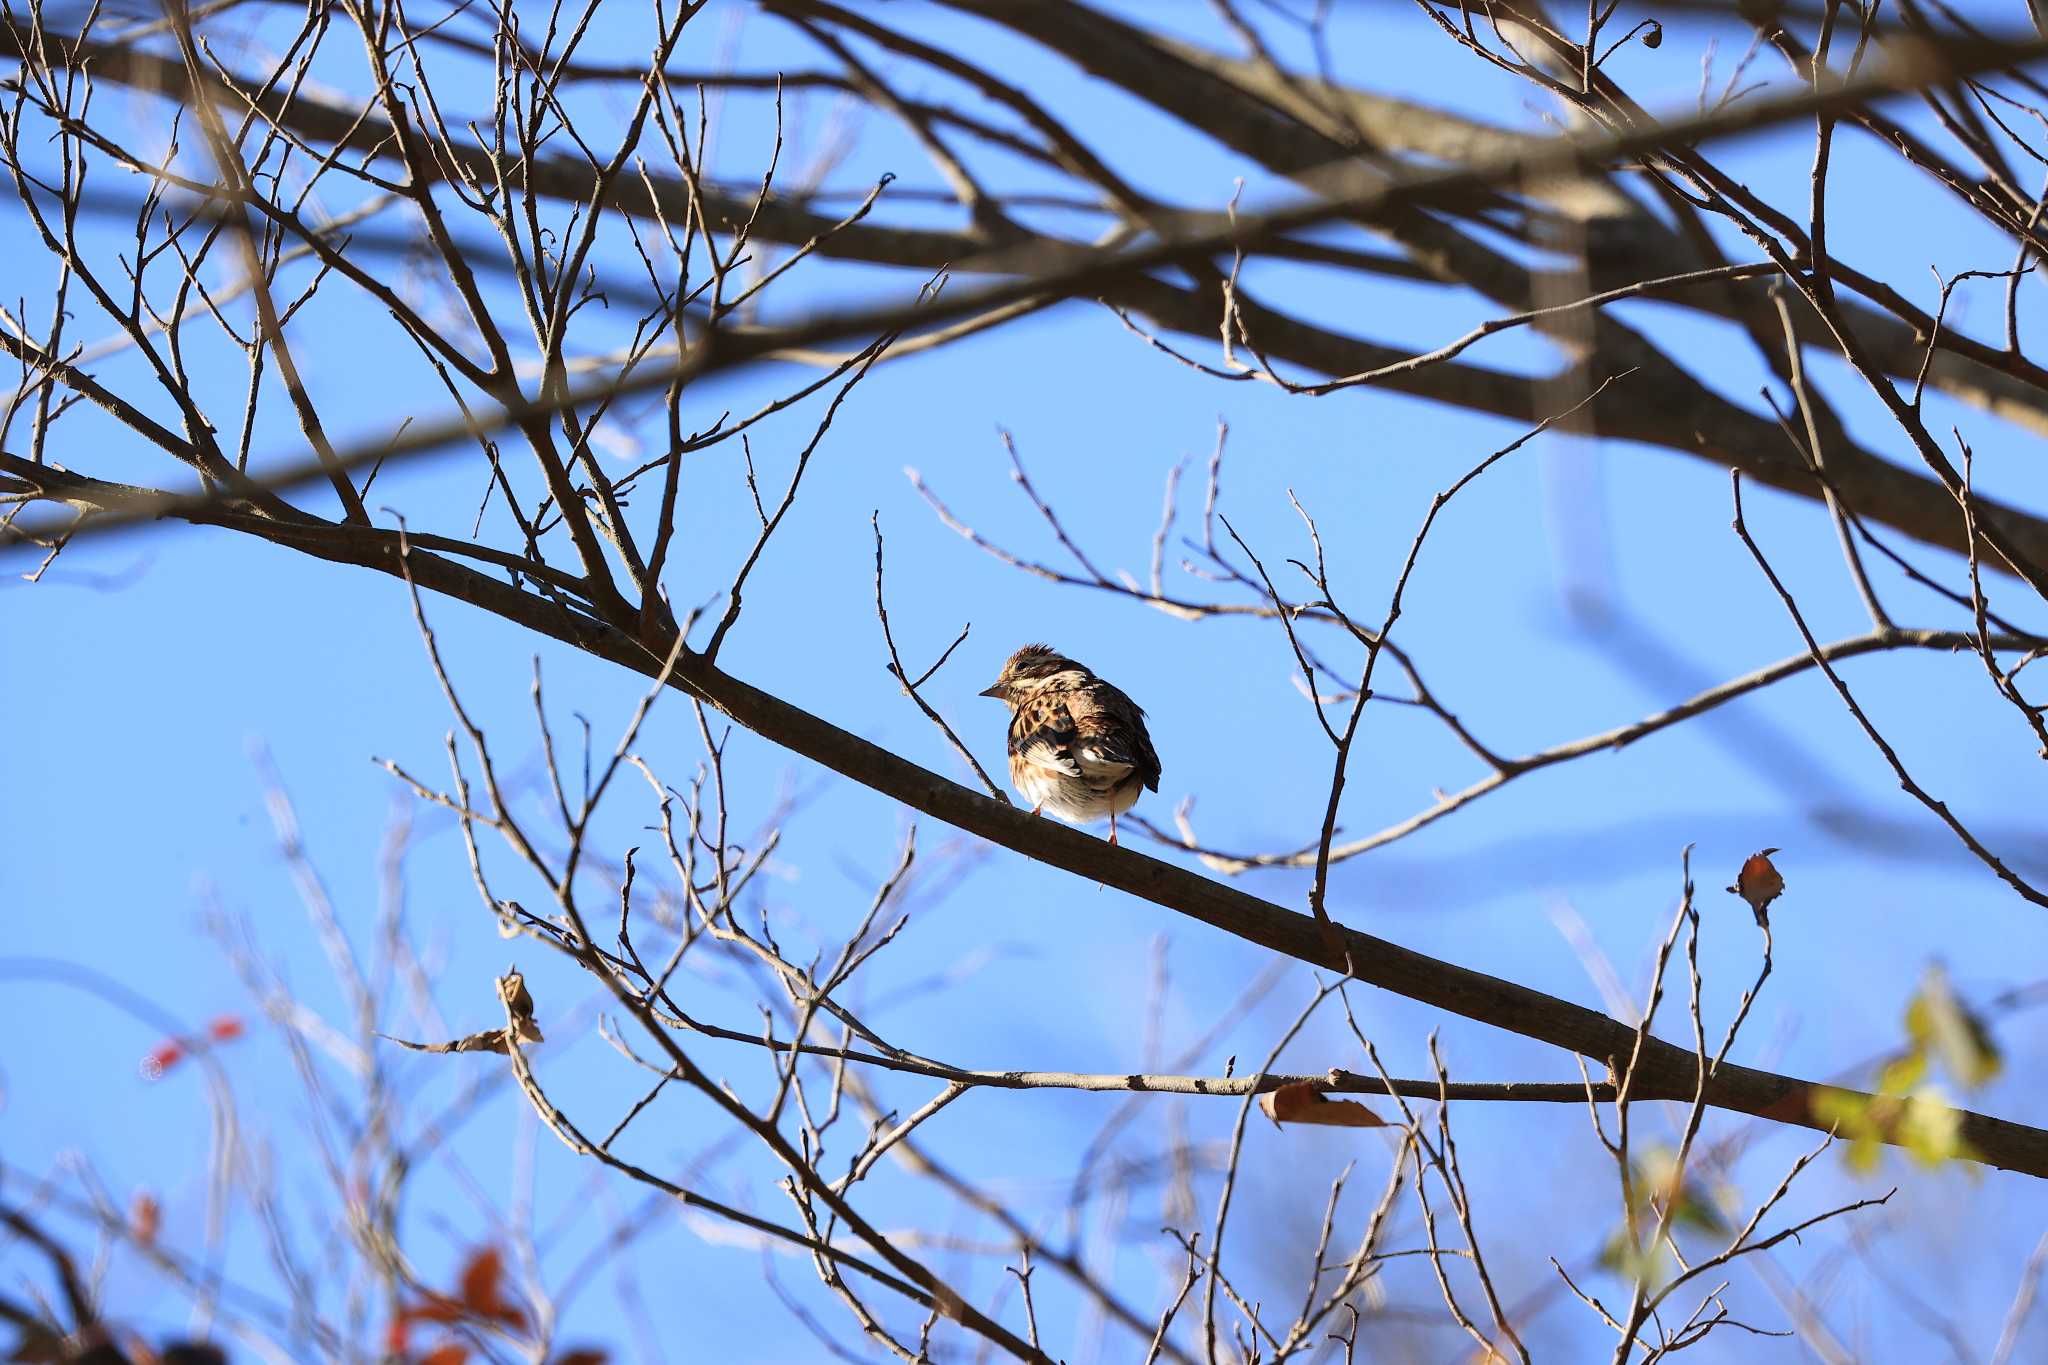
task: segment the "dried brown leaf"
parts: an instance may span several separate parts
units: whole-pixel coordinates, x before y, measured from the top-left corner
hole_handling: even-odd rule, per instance
[[[477,1033],[444,1042],[434,1043],[420,1042],[384,1035],[385,1039],[407,1049],[426,1053],[445,1054],[479,1052],[505,1053],[507,1049],[505,1029],[497,1029]]]
[[[498,981],[499,994],[510,1015],[516,1040],[522,1044],[544,1042],[544,1036],[534,1017],[534,1004],[519,972],[512,971]],[[416,1042],[387,1035],[379,1035],[402,1047],[419,1052],[442,1054],[485,1052],[504,1054],[508,1051],[507,1029],[500,1028],[476,1033],[445,1042],[431,1043]]]
[[[523,1043],[543,1041],[543,1036],[534,1017],[534,1004],[519,972],[514,969],[498,980],[500,999],[505,1005],[518,1041]]]
[[[1759,925],[1766,925],[1768,907],[1786,889],[1784,880],[1769,856],[1781,850],[1771,847],[1753,854],[1743,863],[1734,885],[1726,888],[1729,893],[1738,895],[1750,905]]]
[[[1387,1126],[1384,1121],[1359,1102],[1348,1100],[1333,1100],[1324,1095],[1314,1082],[1303,1081],[1284,1085],[1260,1096],[1261,1109],[1276,1123],[1301,1123],[1349,1127],[1370,1127]]]
[[[478,1318],[501,1322],[516,1327],[524,1324],[524,1313],[505,1299],[501,1287],[503,1272],[502,1258],[495,1248],[486,1247],[473,1255],[462,1271],[459,1294],[461,1304],[470,1314]]]

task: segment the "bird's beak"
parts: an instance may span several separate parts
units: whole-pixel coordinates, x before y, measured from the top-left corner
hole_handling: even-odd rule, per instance
[[[1005,694],[1005,690],[1002,684],[996,683],[978,693],[979,696],[1001,699]]]

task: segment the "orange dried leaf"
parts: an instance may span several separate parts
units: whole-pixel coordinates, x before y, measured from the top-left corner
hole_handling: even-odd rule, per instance
[[[606,1351],[588,1348],[579,1348],[553,1358],[549,1365],[609,1365],[610,1357]]]
[[[467,1346],[458,1341],[450,1341],[442,1344],[418,1358],[417,1365],[463,1365],[469,1354]]]
[[[516,1327],[524,1325],[524,1316],[521,1310],[506,1300],[501,1289],[503,1273],[502,1259],[495,1248],[486,1248],[474,1254],[463,1270],[460,1288],[460,1301],[464,1309],[477,1318],[504,1323]]]
[[[1289,1122],[1351,1127],[1369,1127],[1386,1126],[1385,1122],[1360,1103],[1348,1100],[1333,1100],[1324,1095],[1314,1082],[1303,1081],[1282,1086],[1261,1096],[1260,1103],[1263,1110],[1276,1124]]]
[[[472,1255],[462,1271],[460,1282],[460,1297],[465,1306],[486,1314],[499,1300],[498,1284],[502,1276],[502,1260],[495,1248],[486,1247]]]
[[[1766,925],[1768,907],[1785,890],[1785,881],[1769,857],[1780,850],[1774,847],[1764,849],[1750,856],[1742,865],[1735,883],[1727,888],[1728,892],[1739,896],[1750,905],[1759,925]]]

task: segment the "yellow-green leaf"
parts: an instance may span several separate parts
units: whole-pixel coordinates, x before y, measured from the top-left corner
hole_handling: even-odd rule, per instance
[[[1943,968],[1929,967],[1920,987],[1908,1005],[1905,1020],[1908,1036],[1916,1050],[1936,1057],[1957,1083],[1967,1088],[1979,1087],[1994,1078],[2002,1066],[2002,1057],[1983,1020],[1956,998]]]

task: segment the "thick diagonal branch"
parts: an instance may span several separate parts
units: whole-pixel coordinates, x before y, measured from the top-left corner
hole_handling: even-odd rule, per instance
[[[1636,1030],[1602,1013],[1501,978],[1449,963],[1350,928],[1326,936],[1313,918],[1164,862],[1040,818],[972,791],[720,670],[693,651],[683,650],[668,674],[671,683],[764,738],[883,795],[1038,862],[1119,890],[1291,958],[1356,978],[1410,999],[1571,1051],[1612,1069],[1638,1046]],[[416,583],[649,677],[662,677],[671,641],[643,641],[451,560],[415,549],[408,562]],[[1862,1093],[1730,1064],[1721,1067],[1704,1089],[1707,1105],[1824,1131],[1832,1127],[1820,1114],[1827,1100],[1868,1103]],[[209,520],[318,557],[402,576],[399,534],[310,519],[286,525],[212,508]],[[1974,1157],[1987,1165],[2048,1179],[2048,1131],[1969,1111],[1956,1111],[1957,1133]],[[135,492],[0,455],[0,474],[26,483],[62,481],[50,494],[82,509],[125,506]],[[1632,1076],[1660,1093],[1685,1091],[1696,1079],[1696,1058],[1689,1048],[1649,1038],[1636,1056]]]

